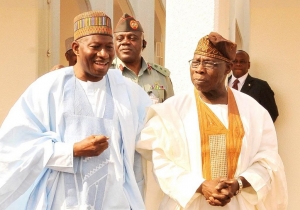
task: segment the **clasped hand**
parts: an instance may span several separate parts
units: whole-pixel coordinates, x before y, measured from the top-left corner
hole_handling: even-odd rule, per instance
[[[73,156],[76,157],[84,156],[86,157],[97,156],[101,154],[104,150],[108,148],[108,137],[101,135],[93,135],[86,138],[79,142],[76,142],[73,147]]]
[[[202,193],[206,199],[209,204],[213,206],[224,206],[230,202],[232,197],[234,196],[237,189],[238,189],[238,185],[236,180],[232,179],[222,178],[216,178],[218,179],[211,180],[207,180],[202,183],[201,188]]]

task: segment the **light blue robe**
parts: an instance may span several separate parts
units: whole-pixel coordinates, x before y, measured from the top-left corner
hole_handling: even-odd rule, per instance
[[[107,91],[104,118],[95,117],[87,97],[79,82],[76,82],[72,66],[45,74],[30,86],[11,109],[0,130],[0,209],[52,209],[62,208],[73,209],[114,209],[106,204],[118,203],[117,194],[124,194],[128,203],[121,209],[145,209],[141,193],[144,182],[140,157],[135,151],[135,143],[139,137],[146,111],[146,107],[150,105],[151,101],[146,93],[137,85],[122,76],[119,70],[108,70],[106,86]],[[107,177],[111,176],[107,166],[111,163],[110,152],[114,149],[113,145],[98,157],[88,158],[74,158],[72,154],[73,144],[89,136],[99,134],[107,135],[116,138],[108,140],[120,143],[119,147],[120,159],[118,163],[124,172],[123,192],[115,192],[116,197],[108,196],[110,187],[107,183]],[[112,202],[105,200],[110,198]]]

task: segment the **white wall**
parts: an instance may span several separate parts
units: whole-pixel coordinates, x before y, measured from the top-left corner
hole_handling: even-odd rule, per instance
[[[250,50],[249,49],[250,31],[250,5],[249,0],[247,1],[236,1],[235,4],[235,19],[231,21],[236,21],[238,25],[241,34],[242,40],[242,49],[246,51]]]
[[[201,37],[210,33],[214,28],[214,1],[200,0],[194,0],[184,1],[183,5],[181,0],[173,0],[171,1],[166,1],[166,28],[165,67],[171,71],[171,78],[173,83],[175,94],[184,90],[192,85],[190,78],[188,60],[192,59],[198,42]]]

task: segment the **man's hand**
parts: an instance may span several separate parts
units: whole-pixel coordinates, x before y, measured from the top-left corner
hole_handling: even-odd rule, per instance
[[[204,195],[205,199],[208,200],[210,196],[211,197],[213,193],[218,193],[216,189],[215,189],[219,182],[219,179],[216,179],[212,180],[205,180],[198,189],[197,191]]]
[[[74,144],[73,149],[73,156],[76,157],[84,156],[86,157],[97,156],[101,154],[104,150],[108,148],[108,137],[101,135],[92,135],[81,141]]]
[[[199,188],[198,191],[203,194],[209,204],[213,206],[224,206],[230,202],[232,197],[234,196],[234,192],[233,194],[231,186],[234,182],[232,180],[228,180],[225,178],[216,178],[218,179],[204,181]]]
[[[210,196],[208,201],[210,205],[217,206],[223,206],[230,202],[232,197],[236,194],[235,193],[238,189],[238,184],[236,180],[234,179],[220,178],[218,185],[214,188],[219,192],[217,193],[213,193],[211,198]]]
[[[238,183],[236,179],[233,179],[221,178],[217,186],[216,187],[217,191],[223,193],[221,194],[225,194],[231,198],[234,196],[235,196],[236,191],[240,188],[239,187]]]

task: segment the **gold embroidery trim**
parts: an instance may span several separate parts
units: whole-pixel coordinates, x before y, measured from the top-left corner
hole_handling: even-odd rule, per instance
[[[203,177],[208,180],[212,179],[211,170],[211,160],[210,155],[209,136],[212,135],[219,135],[226,134],[226,154],[227,162],[228,178],[233,178],[237,167],[238,159],[240,154],[243,136],[244,136],[244,130],[243,126],[235,99],[231,90],[228,87],[228,116],[229,128],[227,129],[218,118],[210,109],[200,98],[197,89],[194,90],[196,102],[198,115],[199,126],[199,130],[201,135],[201,147],[202,165],[202,169]]]

